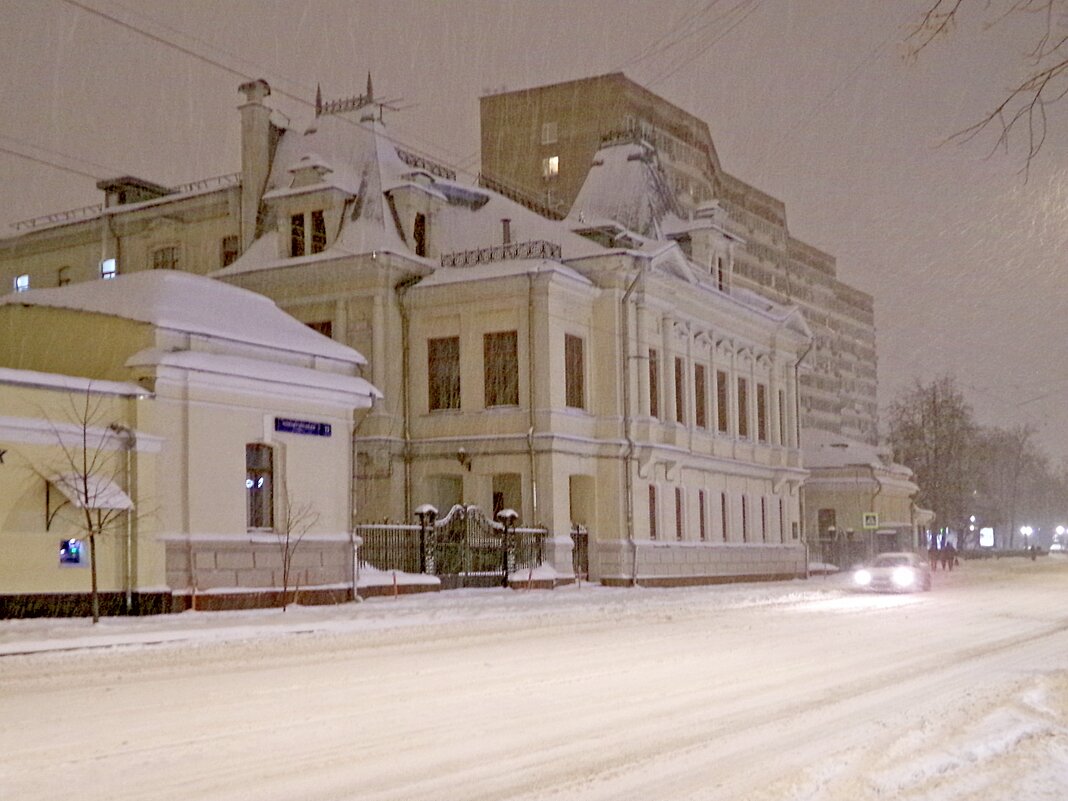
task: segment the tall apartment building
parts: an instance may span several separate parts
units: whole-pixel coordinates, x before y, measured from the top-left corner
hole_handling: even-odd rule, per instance
[[[834,257],[790,235],[784,203],[723,170],[707,124],[618,73],[481,97],[482,182],[554,216],[589,216],[589,208],[575,208],[582,189],[603,145],[631,137],[650,145],[669,186],[676,212],[693,217],[710,216],[745,245],[733,249],[733,286],[753,290],[774,301],[800,307],[814,336],[813,348],[802,363],[801,378],[801,427],[821,430],[871,444],[877,443],[877,386],[874,314],[871,296],[837,279]],[[674,238],[670,230],[653,230],[658,222],[656,214],[626,221],[647,229],[638,232],[656,238]],[[598,214],[613,217],[613,209],[601,207]]]

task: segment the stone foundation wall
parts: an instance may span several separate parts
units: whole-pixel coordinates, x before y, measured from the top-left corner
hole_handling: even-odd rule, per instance
[[[637,581],[649,586],[678,586],[763,580],[782,580],[806,576],[805,546],[786,544],[743,544],[659,542],[637,542]],[[594,579],[611,586],[631,584],[633,574],[633,553],[630,544],[622,539],[608,542],[590,542],[591,571]]]

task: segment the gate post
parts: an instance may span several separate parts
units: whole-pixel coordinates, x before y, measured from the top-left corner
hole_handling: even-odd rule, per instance
[[[434,570],[433,535],[433,525],[438,513],[437,509],[431,504],[423,504],[416,508],[415,513],[420,523],[420,541],[419,545],[420,555],[420,572],[424,574],[433,574]],[[428,537],[428,529],[431,535]]]
[[[497,516],[504,528],[502,540],[502,565],[503,571],[502,586],[507,587],[510,575],[515,565],[514,538],[512,535],[519,514],[510,508],[499,511]]]

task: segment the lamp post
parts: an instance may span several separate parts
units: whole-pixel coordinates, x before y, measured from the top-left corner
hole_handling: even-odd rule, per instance
[[[1031,537],[1034,532],[1033,526],[1025,525],[1020,528],[1020,533],[1024,538],[1025,544],[1025,548],[1034,561],[1035,555],[1031,541]]]
[[[428,531],[433,524],[439,511],[432,504],[422,504],[414,510],[415,514],[419,521],[420,529],[420,572],[431,575],[435,569],[433,547],[433,539],[427,536]]]
[[[497,516],[504,528],[502,555],[502,565],[503,571],[502,586],[507,587],[510,574],[514,568],[514,544],[512,536],[519,513],[509,507],[498,512]]]

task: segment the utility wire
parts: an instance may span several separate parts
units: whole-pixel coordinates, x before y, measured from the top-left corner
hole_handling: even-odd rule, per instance
[[[6,148],[0,146],[0,153],[6,154],[27,160],[59,170],[79,175],[97,181],[104,180],[103,176],[96,175],[80,170],[62,165],[52,161],[35,157],[30,155]]]

